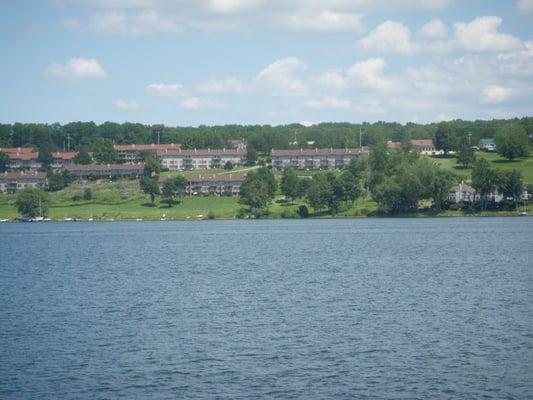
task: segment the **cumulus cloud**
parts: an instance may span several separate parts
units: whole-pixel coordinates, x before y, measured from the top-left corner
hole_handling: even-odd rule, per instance
[[[190,97],[181,101],[180,104],[183,108],[191,110],[210,109],[215,109],[222,108],[223,104],[217,101],[214,101],[209,99],[205,99],[197,97]]]
[[[96,59],[76,58],[71,58],[63,64],[57,63],[53,63],[47,68],[46,72],[49,76],[62,79],[87,79],[104,78],[108,75]]]
[[[359,45],[363,48],[370,51],[388,53],[392,53],[402,55],[410,55],[414,53],[416,49],[411,40],[411,34],[409,28],[401,23],[390,20],[387,20],[378,26],[365,37],[359,40]]]
[[[171,33],[180,31],[180,26],[176,19],[163,15],[154,10],[148,10],[135,13],[130,13],[122,11],[112,10],[104,13],[99,13],[92,16],[90,26],[95,31],[101,33],[114,34],[137,35],[148,34],[158,32],[169,32]]]
[[[272,90],[274,94],[283,96],[284,95],[299,95],[305,93],[307,88],[302,79],[296,77],[297,73],[306,69],[306,66],[304,62],[298,58],[294,57],[289,57],[282,59],[278,59],[259,72],[255,78],[255,82],[261,86]]]
[[[419,29],[418,33],[427,38],[432,39],[445,39],[448,35],[448,31],[447,27],[441,19],[435,19],[425,24]]]
[[[135,102],[131,101],[127,101],[119,99],[120,100],[115,101],[115,107],[122,110],[126,110],[131,111],[136,110],[139,108],[139,104]]]
[[[516,4],[517,11],[520,13],[525,14],[533,14],[533,0],[518,0]]]
[[[386,92],[394,88],[394,84],[391,80],[384,77],[383,73],[386,63],[383,58],[369,58],[371,59],[364,60],[353,65],[347,71],[348,78],[359,86],[365,87],[377,92]],[[399,82],[397,82],[397,89],[400,88]]]
[[[141,34],[161,32],[178,32],[183,28],[191,28],[209,30],[247,29],[258,29],[327,32],[359,32],[362,28],[361,15],[384,11],[412,9],[441,9],[450,5],[455,0],[396,0],[392,2],[385,0],[245,0],[173,0],[62,0],[63,2],[82,3],[91,13],[91,17],[81,19],[77,16],[76,27],[84,26],[101,33],[122,34]]]
[[[305,11],[293,14],[282,16],[280,20],[283,26],[290,30],[299,31],[334,32],[360,32],[362,29],[361,15],[345,13],[339,13],[328,10],[326,10],[316,13]]]
[[[517,38],[511,35],[499,32],[498,30],[503,20],[497,16],[485,16],[476,18],[469,23],[459,22],[454,24],[455,36],[458,45],[467,50],[475,52],[501,52],[517,50],[523,47],[522,42]]]
[[[180,84],[153,83],[146,86],[146,91],[154,95],[161,97],[174,97],[178,96],[183,95],[183,86]]]
[[[483,101],[489,103],[501,103],[510,100],[514,95],[514,90],[510,88],[497,85],[490,85],[485,87],[483,91]]]
[[[244,91],[245,87],[243,83],[239,79],[235,78],[218,79],[211,79],[204,82],[197,86],[196,89],[198,92],[207,93],[216,93],[231,92],[240,93]]]
[[[327,96],[319,99],[313,99],[305,101],[304,104],[308,107],[318,109],[324,108],[335,109],[345,109],[351,107],[351,101],[341,98],[331,96]]]

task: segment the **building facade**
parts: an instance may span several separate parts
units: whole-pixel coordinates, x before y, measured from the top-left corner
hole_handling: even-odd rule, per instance
[[[188,170],[197,169],[224,168],[227,163],[231,163],[232,167],[244,164],[246,160],[246,150],[238,149],[218,149],[168,150],[157,151],[157,156],[161,163],[162,167],[171,170]]]
[[[435,147],[433,143],[433,140],[429,139],[427,140],[412,140],[411,139],[410,144],[413,149],[421,154],[428,155],[440,155],[445,153],[442,151],[438,151]]]
[[[38,160],[39,154],[32,148],[23,148],[20,147],[16,148],[0,148],[0,152],[7,154],[9,158],[9,168],[19,170],[36,170],[41,168],[42,164]]]
[[[0,174],[0,193],[9,194],[13,194],[20,190],[27,188],[47,188],[47,175],[45,172],[33,171],[12,171]]]
[[[78,153],[76,152],[53,152],[52,155],[52,159],[51,168],[56,170],[65,168],[67,165],[71,165],[74,164],[74,160]]]
[[[327,149],[297,149],[281,150],[273,149],[271,152],[272,166],[277,169],[282,169],[288,166],[298,169],[340,169],[348,165],[351,160],[359,157],[368,153],[368,149],[364,148],[355,148],[337,149],[333,148]]]
[[[496,151],[496,144],[494,139],[490,138],[481,138],[479,142],[479,149],[485,151],[489,152],[493,152]]]
[[[185,192],[190,195],[199,194],[206,194],[222,196],[223,195],[227,195],[236,196],[240,194],[240,188],[246,177],[246,174],[238,174],[228,173],[230,174],[208,175],[190,176],[186,178],[188,182],[188,185]]]
[[[144,175],[144,163],[139,163],[135,164],[77,164],[67,165],[64,169],[77,178],[136,178]]]
[[[135,144],[115,145],[114,147],[118,157],[119,162],[126,163],[136,163],[144,161],[143,157],[143,153],[147,152],[156,155],[157,151],[172,150],[177,150],[181,148],[181,145],[172,143],[168,144],[155,144]]]

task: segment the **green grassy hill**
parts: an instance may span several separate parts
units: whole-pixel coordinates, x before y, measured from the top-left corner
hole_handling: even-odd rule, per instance
[[[476,152],[476,158],[486,158],[494,169],[508,170],[516,169],[521,171],[525,182],[533,185],[533,155],[521,158],[511,161],[504,159],[496,153]],[[471,177],[471,168],[465,169],[457,165],[455,157],[444,158],[436,157],[431,158],[435,160],[444,168],[452,171],[459,176],[468,181]]]

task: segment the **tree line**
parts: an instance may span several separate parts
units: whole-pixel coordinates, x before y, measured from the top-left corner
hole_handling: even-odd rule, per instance
[[[268,154],[272,148],[310,147],[333,148],[358,147],[360,142],[364,145],[372,145],[385,140],[405,142],[411,139],[436,139],[438,145],[447,151],[460,148],[463,143],[477,144],[480,138],[496,138],[500,132],[520,130],[526,134],[530,141],[533,136],[533,117],[519,119],[497,120],[485,121],[481,120],[471,121],[456,120],[447,122],[426,124],[382,122],[354,124],[350,123],[323,123],[307,127],[297,124],[273,126],[267,125],[238,125],[183,127],[171,127],[158,124],[150,125],[135,123],[122,123],[106,122],[98,125],[93,122],[73,122],[62,125],[57,123],[53,124],[24,123],[0,124],[0,147],[34,147],[51,151],[68,150],[93,152],[103,159],[107,157],[105,153],[114,144],[145,143],[180,143],[185,148],[222,148],[228,145],[228,140],[244,138],[252,150]]]

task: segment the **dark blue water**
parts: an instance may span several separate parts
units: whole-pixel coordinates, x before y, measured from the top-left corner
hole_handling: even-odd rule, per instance
[[[145,398],[244,399],[273,398],[323,399],[533,398],[533,218],[401,219],[293,221],[247,221],[1,224],[0,234],[0,399],[141,399]]]

